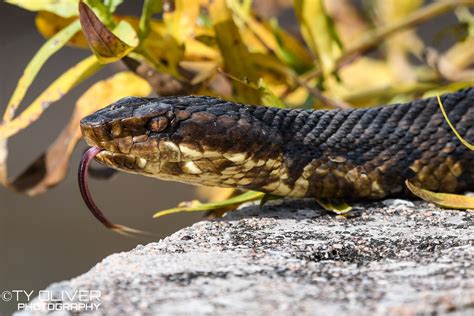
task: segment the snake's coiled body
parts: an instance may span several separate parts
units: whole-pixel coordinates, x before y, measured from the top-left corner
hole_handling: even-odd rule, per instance
[[[125,98],[81,120],[82,132],[89,145],[105,149],[95,157],[105,164],[117,169],[159,178],[195,184],[250,189],[282,196],[359,199],[364,198],[373,199],[406,194],[404,181],[408,179],[414,184],[429,190],[447,192],[460,192],[474,188],[474,152],[470,151],[458,140],[444,119],[435,98],[417,100],[409,103],[366,109],[344,110],[296,110],[242,105],[214,98],[190,96],[151,99],[143,98]],[[474,143],[474,87],[441,96],[442,102],[457,131],[470,143]]]

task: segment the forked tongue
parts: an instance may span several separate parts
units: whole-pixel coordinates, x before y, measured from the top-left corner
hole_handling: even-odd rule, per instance
[[[78,178],[79,188],[83,199],[85,203],[95,218],[101,222],[104,226],[118,233],[123,234],[128,236],[141,235],[150,235],[149,233],[138,230],[121,225],[115,224],[108,220],[102,212],[95,203],[92,197],[88,187],[88,171],[90,164],[93,159],[102,149],[95,147],[90,147],[84,154],[81,160],[78,171]]]

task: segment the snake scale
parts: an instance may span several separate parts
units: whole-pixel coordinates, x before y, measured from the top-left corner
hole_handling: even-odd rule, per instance
[[[337,110],[318,110],[286,109],[240,104],[206,96],[180,96],[156,98],[124,98],[84,118],[81,122],[82,134],[89,145],[98,148],[96,158],[99,162],[116,169],[157,178],[211,186],[230,187],[260,191],[280,196],[326,198],[342,198],[346,200],[373,199],[409,195],[404,183],[408,178],[413,184],[432,191],[461,192],[474,188],[474,154],[459,141],[444,119],[436,98],[421,99],[410,102],[367,109]],[[474,143],[474,87],[443,95],[441,99],[450,119],[460,135],[470,143]]]

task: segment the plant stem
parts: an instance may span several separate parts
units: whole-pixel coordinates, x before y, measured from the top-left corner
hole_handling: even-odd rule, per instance
[[[474,6],[474,0],[446,0],[444,1],[439,1],[421,8],[402,20],[393,24],[382,27],[370,32],[353,45],[348,48],[344,53],[336,62],[332,72],[335,72],[346,65],[350,63],[364,53],[382,43],[384,39],[398,32],[411,28],[432,18],[452,10],[460,6]],[[313,78],[321,75],[320,69],[309,73],[305,77],[305,81],[308,81]]]

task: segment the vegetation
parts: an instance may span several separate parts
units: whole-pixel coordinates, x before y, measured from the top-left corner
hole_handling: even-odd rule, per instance
[[[291,24],[264,15],[255,9],[251,0],[145,0],[141,16],[121,16],[113,13],[124,0],[86,0],[78,4],[78,0],[6,0],[11,4],[36,13],[37,30],[47,39],[27,66],[5,110],[0,126],[0,180],[4,186],[29,195],[36,195],[59,183],[65,176],[69,159],[80,138],[79,119],[119,98],[130,95],[145,96],[153,92],[159,95],[178,95],[191,94],[220,96],[234,101],[271,106],[315,108],[345,108],[373,106],[382,103],[404,101],[474,85],[474,71],[471,67],[474,61],[474,16],[468,11],[474,0],[441,0],[425,4],[423,0],[382,0],[364,1],[363,11],[355,9],[353,1],[344,0],[332,1],[315,0],[273,1],[281,10],[292,11],[296,17],[297,29],[290,28]],[[127,69],[94,84],[77,100],[73,115],[54,143],[16,179],[9,180],[7,174],[7,140],[40,118],[49,107],[80,83],[98,72],[108,63],[123,63]],[[65,71],[22,112],[17,115],[17,110],[38,72],[53,55],[65,46],[91,50],[91,55]],[[223,202],[203,204],[196,201],[155,216],[181,211],[229,209],[246,201],[261,199],[264,194],[248,192]],[[446,13],[454,14],[456,22],[447,29],[440,29],[434,39],[421,38],[417,33],[417,27]],[[438,41],[448,39],[452,45],[443,52],[433,48]],[[330,209],[346,212],[350,207],[320,202]],[[235,193],[219,191],[224,200]],[[260,6],[271,1],[258,1]]]

